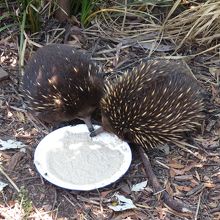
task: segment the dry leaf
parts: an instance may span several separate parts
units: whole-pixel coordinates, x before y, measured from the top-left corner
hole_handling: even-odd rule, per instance
[[[182,186],[176,185],[176,187],[179,191],[183,191],[187,192],[193,189],[191,188],[193,187],[187,186]]]
[[[8,184],[1,181],[0,182],[0,193]]]
[[[210,182],[206,182],[205,184],[204,182],[204,186],[208,188],[212,188],[216,187],[216,184]]]
[[[144,189],[147,185],[148,181],[143,181],[143,182],[135,184],[134,186],[133,184],[131,191],[135,191],[136,192],[144,190]]]
[[[25,153],[21,152],[18,152],[16,153],[12,156],[8,162],[7,166],[10,171],[14,170],[19,161],[24,157]]]
[[[101,197],[105,198],[108,194],[112,192],[112,190],[109,190],[101,192]]]
[[[167,165],[170,167],[176,169],[181,169],[185,167],[185,166],[179,163],[179,161],[175,160],[170,160],[169,164]]]
[[[136,208],[136,206],[134,205],[132,200],[125,197],[121,195],[117,194],[115,196],[117,199],[118,203],[117,205],[113,204],[115,205],[109,205],[108,207],[113,210],[116,211],[124,211],[124,210]]]
[[[21,121],[22,123],[25,122],[25,118],[24,113],[20,112],[16,112],[17,117],[20,123]]]
[[[4,141],[0,139],[0,150],[15,149],[24,148],[26,145],[19,141],[14,140],[10,140]]]

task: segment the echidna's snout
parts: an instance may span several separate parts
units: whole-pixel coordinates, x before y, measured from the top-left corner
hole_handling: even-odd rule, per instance
[[[103,128],[104,127],[99,127],[99,128],[90,132],[90,137],[94,137],[105,131]]]
[[[87,127],[90,133],[93,132],[94,132],[94,128],[91,121],[91,117],[89,116],[82,118],[79,119],[83,120]]]
[[[108,131],[106,132],[114,133],[113,130],[113,129],[107,117],[105,117],[102,113],[102,126],[95,130],[90,133],[90,137],[94,137],[98,135],[103,132]]]

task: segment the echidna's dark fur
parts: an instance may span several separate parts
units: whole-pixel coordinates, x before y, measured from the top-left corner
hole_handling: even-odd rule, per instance
[[[83,118],[90,115],[95,108],[97,107],[102,96],[102,92],[103,88],[102,79],[97,75],[98,69],[85,54],[78,52],[72,47],[68,45],[58,44],[53,44],[40,48],[33,56],[26,66],[22,82],[23,94],[28,107],[30,111],[41,119],[47,122],[52,123],[72,120],[75,118]]]
[[[173,61],[154,61],[156,60],[143,63],[139,66],[131,71],[120,77],[116,83],[108,83],[106,86],[106,94],[101,100],[101,105],[103,124],[104,129],[114,133],[120,137],[134,143],[140,144],[146,147],[154,147],[158,144],[168,142],[172,142],[177,143],[180,139],[183,132],[193,130],[200,124],[203,117],[203,111],[204,107],[203,100],[201,96],[201,88],[197,81],[180,63]]]

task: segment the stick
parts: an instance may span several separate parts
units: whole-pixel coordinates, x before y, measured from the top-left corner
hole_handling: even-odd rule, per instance
[[[20,190],[15,183],[4,171],[0,165],[0,173],[2,173],[7,179],[15,189],[17,192],[20,192]]]
[[[164,203],[170,208],[177,212],[188,213],[192,213],[192,211],[190,208],[186,207],[186,205],[178,201],[177,201],[170,197],[168,193],[163,189],[158,180],[156,176],[153,171],[150,161],[147,155],[141,146],[138,146],[138,150],[144,165],[147,177],[148,177],[150,182],[153,187],[155,192],[161,192],[161,198]]]

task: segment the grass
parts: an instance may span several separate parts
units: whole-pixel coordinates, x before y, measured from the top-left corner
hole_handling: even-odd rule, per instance
[[[86,22],[89,20],[86,20],[87,18],[90,14],[91,13],[94,6],[94,5],[91,0],[82,0],[81,3],[82,4],[81,9],[82,7],[81,12],[81,22],[85,27],[88,23]]]
[[[216,44],[220,38],[220,25],[219,21],[220,15],[220,2],[217,0],[212,0],[204,1],[204,3],[198,3],[195,1],[188,1],[188,4],[183,5],[181,0],[177,0],[174,4],[161,11],[161,15],[159,17],[154,13],[157,6],[150,3],[143,3],[141,7],[137,7],[137,4],[119,5],[115,5],[111,7],[98,10],[91,14],[87,19],[90,20],[95,20],[95,24],[85,32],[105,38],[106,37],[123,41],[132,42],[132,43],[136,42],[141,45],[148,43],[152,45],[150,56],[155,52],[162,41],[167,41],[175,47],[174,55],[178,55],[178,53],[184,46],[195,44],[204,48],[204,54],[208,48],[213,48],[213,50],[217,50],[218,46]],[[200,55],[203,51],[199,51]]]
[[[23,187],[21,187],[20,190],[19,194],[18,192],[18,197],[17,199],[19,203],[21,208],[23,211],[23,219],[27,219],[30,215],[33,210],[33,206],[32,202],[29,198],[28,195],[28,191]]]
[[[15,16],[13,15],[14,14],[8,11],[6,11],[6,13],[5,11],[1,17],[0,15],[0,22],[1,24],[0,29],[0,33],[4,31],[6,31],[13,28],[14,26],[14,29],[17,25],[17,22],[14,23],[14,20]],[[7,8],[7,4],[5,4],[6,9]]]
[[[25,25],[25,31],[30,30],[32,34],[40,30],[41,25],[40,14],[41,16],[40,11],[43,7],[43,1],[39,0],[19,0],[19,6],[20,14],[18,15],[18,19],[20,23],[20,25]],[[25,21],[24,19],[25,17]]]
[[[0,33],[4,31],[4,30],[8,30],[12,27],[16,25],[14,24],[6,24],[8,25],[4,25],[3,27],[0,27]],[[0,23],[2,19],[2,18],[1,16],[0,19]]]
[[[23,54],[25,50],[25,34],[28,33],[33,34],[39,32],[41,29],[42,21],[53,16],[55,11],[56,11],[57,7],[56,1],[49,1],[45,5],[43,0],[22,0],[16,1],[12,4],[9,0],[5,0],[0,6],[1,7],[8,12],[3,14],[0,18],[0,22],[4,24],[0,28],[0,33],[7,30],[15,25],[19,26],[20,33],[19,42],[19,46],[20,68],[24,65],[23,60],[24,62]],[[95,4],[99,1],[86,0],[78,1],[74,0],[70,0],[71,2],[72,14],[76,16],[80,17],[81,22],[82,26],[87,26],[90,22],[86,19],[93,11]],[[9,24],[8,22],[10,17],[11,21]],[[4,21],[8,21],[5,24]]]
[[[90,20],[88,20],[88,17],[92,14],[94,10],[96,10],[97,5],[103,5],[106,3],[102,0],[85,0],[79,1],[75,0],[71,0],[71,9],[72,15],[73,15],[80,18],[80,21],[83,27],[85,27],[89,25]]]

